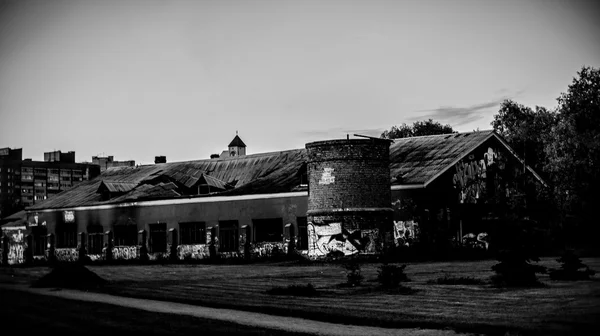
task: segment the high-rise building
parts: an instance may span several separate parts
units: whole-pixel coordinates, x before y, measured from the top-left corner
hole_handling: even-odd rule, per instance
[[[22,160],[22,149],[0,148],[0,219],[50,197],[77,184],[82,181],[92,179],[100,174],[100,166],[96,164],[75,163],[75,152],[71,151],[65,153],[58,151],[44,153],[44,161],[34,161],[30,159]]]
[[[92,163],[100,166],[100,171],[102,172],[109,168],[114,167],[135,167],[135,161],[133,160],[121,161],[115,161],[113,156],[102,157],[98,156],[92,156]]]

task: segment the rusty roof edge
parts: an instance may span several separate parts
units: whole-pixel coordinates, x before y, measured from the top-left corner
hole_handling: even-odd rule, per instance
[[[430,179],[423,184],[425,188],[426,187],[435,180],[454,166],[470,153],[478,147],[483,143],[493,137],[494,137],[495,132],[493,130],[491,133],[482,140],[468,150],[466,151],[462,154],[455,160],[445,168],[435,175]],[[471,132],[467,132],[465,133],[469,133]]]
[[[528,172],[529,170],[546,188],[550,187],[548,185],[540,175],[536,172],[528,165],[525,162],[508,144],[500,135],[495,132],[493,132],[493,134],[507,150],[511,152],[516,159],[527,168]]]

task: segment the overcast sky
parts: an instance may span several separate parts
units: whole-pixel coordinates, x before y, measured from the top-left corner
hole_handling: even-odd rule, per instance
[[[376,136],[393,125],[431,118],[461,131],[488,129],[502,99],[511,98],[524,105],[553,107],[582,65],[600,67],[600,6],[593,1],[443,1],[323,1],[252,1],[248,0],[190,1],[112,0],[102,1],[0,1],[0,147],[23,148],[24,157],[43,160],[43,151],[76,151],[76,161],[90,161],[92,155],[114,155],[116,160],[134,159],[138,163],[152,163],[155,155],[166,155],[168,162],[209,158],[225,149],[237,131],[248,147],[248,154],[302,148],[306,142],[345,137],[349,132]]]

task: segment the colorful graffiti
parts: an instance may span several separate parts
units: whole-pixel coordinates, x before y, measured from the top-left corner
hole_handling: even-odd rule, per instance
[[[57,261],[69,262],[73,262],[78,260],[79,258],[79,254],[77,248],[58,248],[54,250],[54,254],[56,258]]]
[[[394,221],[394,239],[397,246],[409,246],[415,242],[418,238],[419,234],[419,224],[411,220],[409,221]]]
[[[202,259],[209,258],[209,252],[208,245],[204,244],[197,244],[195,245],[181,245],[177,246],[177,253],[180,260],[193,259]]]
[[[504,170],[504,161],[501,155],[501,152],[495,151],[490,147],[479,160],[471,155],[467,161],[463,160],[455,165],[456,172],[453,176],[453,185],[459,192],[459,203],[475,203],[481,198],[485,197],[487,180],[489,171],[495,166],[498,170]]]
[[[377,230],[370,230],[363,235],[360,230],[348,230],[342,227],[342,223],[331,223],[323,225],[314,224],[309,222],[307,226],[308,236],[308,253],[310,257],[322,257],[327,256],[333,253],[341,253],[347,256],[357,254],[362,251],[373,249],[375,238],[370,236],[375,233],[369,231],[377,232]]]
[[[116,246],[118,247],[113,247],[112,250],[113,259],[118,260],[130,260],[138,258],[138,246]]]

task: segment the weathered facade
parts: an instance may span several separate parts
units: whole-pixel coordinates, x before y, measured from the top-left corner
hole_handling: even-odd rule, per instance
[[[308,221],[309,257],[321,257],[333,253],[352,255],[360,253],[381,253],[385,244],[387,232],[387,245],[392,243],[391,235],[393,221],[390,194],[389,141],[380,139],[343,140],[321,141],[307,144],[309,183],[308,210]]]
[[[87,181],[42,203],[28,208],[25,223],[3,225],[2,263],[18,263],[36,259],[78,260],[84,256],[92,260],[151,259],[255,258],[296,251],[312,258],[326,257],[333,254],[379,253],[394,238],[395,244],[403,244],[434,228],[442,227],[458,240],[468,233],[488,233],[486,221],[491,217],[490,207],[499,197],[516,197],[520,189],[515,176],[524,171],[543,184],[543,180],[521,161],[499,136],[490,131],[486,131],[395,140],[390,146],[387,142],[372,140],[349,140],[308,144],[306,149],[223,158],[108,169],[96,179]],[[414,205],[413,211],[405,204]]]

